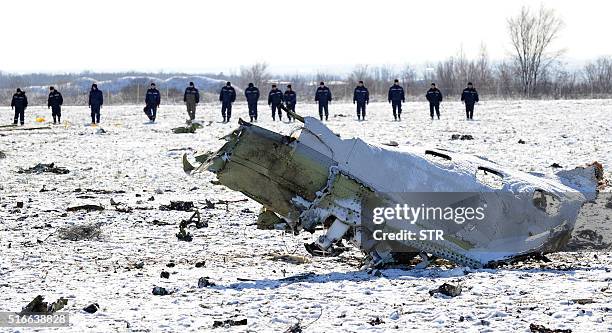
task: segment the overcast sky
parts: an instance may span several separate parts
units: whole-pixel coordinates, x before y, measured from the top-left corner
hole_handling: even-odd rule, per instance
[[[570,61],[583,60],[612,54],[612,43],[609,36],[612,31],[612,1],[576,0],[525,1],[505,0],[366,1],[312,0],[280,1],[231,0],[221,1],[158,1],[110,0],[98,1],[29,0],[27,1],[0,1],[2,48],[0,55],[0,70],[11,72],[113,71],[118,70],[153,71],[228,72],[258,61],[269,62],[273,71],[293,73],[320,70],[344,70],[355,64],[416,64],[443,59],[458,52],[461,47],[468,56],[476,55],[481,43],[485,43],[492,59],[507,57],[509,49],[505,18],[517,13],[525,2],[537,8],[541,3],[556,10],[567,24],[557,45],[567,49],[566,58]]]

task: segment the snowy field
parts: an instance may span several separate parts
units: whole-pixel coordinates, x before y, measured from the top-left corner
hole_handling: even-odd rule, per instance
[[[90,128],[88,108],[64,107],[62,125],[40,131],[0,131],[0,149],[7,157],[0,160],[0,311],[18,311],[40,293],[50,302],[65,296],[72,326],[54,330],[75,332],[284,331],[299,321],[305,332],[402,332],[407,331],[492,332],[503,331],[528,332],[532,323],[555,329],[571,329],[575,332],[612,332],[612,253],[562,253],[549,256],[553,262],[479,270],[435,265],[423,270],[388,269],[373,273],[359,271],[360,253],[353,251],[334,258],[310,258],[302,244],[314,238],[308,233],[295,236],[279,231],[256,230],[255,224],[260,206],[251,200],[205,209],[205,201],[246,199],[243,195],[209,182],[216,178],[210,173],[188,176],[182,171],[181,154],[218,149],[224,143],[218,139],[237,127],[238,117],[248,118],[245,104],[236,104],[231,124],[221,124],[219,105],[200,105],[197,118],[208,125],[193,134],[172,134],[171,128],[184,125],[187,116],[183,106],[161,106],[156,124],[149,124],[140,106],[108,106],[102,109],[102,125]],[[356,136],[374,144],[395,141],[402,145],[437,147],[484,156],[502,165],[526,171],[550,173],[553,162],[569,169],[595,161],[603,163],[606,177],[612,180],[612,100],[576,101],[489,101],[476,106],[474,121],[466,122],[461,103],[443,103],[441,121],[431,121],[426,103],[405,103],[402,122],[393,122],[389,103],[373,103],[368,106],[368,121],[357,123],[353,104],[331,104],[329,127],[344,138]],[[192,213],[158,209],[171,200],[193,200],[209,227],[191,230],[193,242],[177,241],[178,224]],[[88,241],[63,240],[58,236],[60,227],[101,222],[101,239]],[[70,174],[19,174],[19,170],[50,162],[70,170]],[[260,104],[260,126],[287,133],[298,124],[272,123],[269,109]],[[445,282],[462,284],[464,293],[454,298],[427,293]],[[48,109],[32,107],[26,110],[26,125],[43,126],[33,122],[37,115],[51,119]],[[247,319],[248,325],[212,329],[214,320]],[[65,211],[79,204],[101,204],[106,209],[98,212]],[[316,116],[316,105],[298,105],[298,114]],[[0,107],[0,123],[12,123],[12,110]],[[473,141],[450,141],[451,134],[472,134]],[[172,294],[158,297],[151,293],[155,285],[166,288]],[[117,211],[110,199],[135,209],[128,213]],[[98,303],[101,309],[93,315],[81,310],[92,303]],[[216,285],[198,289],[198,278],[206,277]],[[591,304],[576,304],[573,299],[592,299]],[[0,329],[9,333],[34,330]],[[169,279],[160,278],[162,270],[170,273]]]

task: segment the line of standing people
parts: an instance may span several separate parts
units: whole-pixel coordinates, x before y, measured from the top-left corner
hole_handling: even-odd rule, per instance
[[[284,108],[294,113],[297,102],[297,95],[289,83],[284,93],[278,88],[276,84],[272,84],[268,96],[268,104],[271,109],[271,115],[274,122],[277,117],[281,121]],[[397,78],[388,91],[388,101],[391,105],[394,121],[401,121],[402,103],[406,102],[405,93]],[[318,106],[319,117],[321,121],[329,119],[329,105],[332,100],[332,91],[321,81],[316,90],[314,99]],[[358,121],[366,120],[366,107],[369,103],[369,92],[363,81],[359,81],[353,95],[353,102],[357,107],[357,117]],[[225,86],[221,89],[219,99],[222,105],[221,111],[224,123],[230,121],[232,106],[236,99],[236,91],[228,81]],[[261,91],[250,82],[244,93],[247,100],[250,122],[257,121],[258,115],[257,106]],[[424,94],[430,105],[430,116],[432,120],[436,117],[440,120],[440,105],[443,99],[442,93],[433,82],[430,89]],[[474,106],[479,100],[478,94],[472,83],[468,82],[467,87],[462,91],[461,100],[466,106],[466,118],[469,120],[473,119]],[[287,112],[289,121],[294,120],[291,113]]]
[[[282,108],[287,110],[288,121],[295,121],[291,114],[296,112],[297,96],[290,83],[284,93],[274,83],[268,95],[268,104],[271,109],[273,122],[277,118],[282,122]],[[401,121],[402,105],[405,101],[405,93],[397,78],[388,90],[388,101],[392,107],[393,116],[395,121]],[[157,115],[157,110],[161,103],[161,94],[157,88],[155,83],[151,83],[145,95],[145,106],[143,110],[151,122],[155,122]],[[318,105],[319,120],[329,120],[329,105],[332,100],[332,92],[326,85],[321,81],[315,93],[315,100]],[[91,121],[92,125],[100,124],[100,115],[104,100],[102,92],[94,82],[89,93],[88,105],[91,111]],[[236,99],[236,91],[228,81],[220,92],[219,99],[222,105],[221,111],[224,123],[229,122],[232,114],[232,105]],[[360,80],[353,93],[353,103],[357,105],[357,117],[358,121],[366,120],[366,107],[369,103],[369,91]],[[20,124],[24,126],[25,118],[25,111],[28,106],[28,101],[25,92],[18,88],[12,98],[11,106],[14,110],[14,125]],[[196,108],[200,100],[199,92],[192,81],[184,92],[184,98],[190,123],[195,120]],[[472,83],[468,82],[467,87],[462,91],[461,100],[465,105],[467,119],[472,121],[475,104],[479,102],[479,96]],[[63,99],[62,94],[51,85],[47,105],[52,111],[54,124],[61,123]],[[245,95],[248,106],[250,121],[257,121],[258,117],[257,103],[260,97],[259,89],[250,82],[245,90]],[[440,120],[440,105],[443,99],[441,92],[433,82],[425,97],[429,102],[431,119],[434,120],[434,113]]]

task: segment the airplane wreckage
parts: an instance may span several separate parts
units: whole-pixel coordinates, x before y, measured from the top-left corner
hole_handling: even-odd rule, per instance
[[[344,238],[367,255],[367,268],[397,263],[408,254],[413,258],[420,255],[426,266],[428,256],[443,258],[460,265],[478,268],[528,255],[560,251],[568,241],[582,204],[595,199],[597,182],[594,165],[560,172],[550,177],[505,169],[484,158],[437,149],[430,150],[394,147],[384,148],[371,145],[357,138],[343,140],[317,119],[291,113],[302,125],[290,135],[283,135],[240,120],[238,128],[225,137],[225,145],[196,168],[183,156],[184,170],[189,173],[209,171],[215,173],[220,184],[244,194],[285,220],[295,234],[303,230],[313,232],[324,227],[326,233],[311,244],[304,244],[309,252],[328,253]],[[387,216],[383,223],[374,219],[375,207],[398,207],[407,203],[423,208],[433,205],[457,208],[461,206],[486,207],[486,219],[459,222],[438,217],[408,222],[395,216]],[[424,231],[435,230],[444,236],[430,238],[375,237],[378,229],[392,235],[407,234],[422,235]]]

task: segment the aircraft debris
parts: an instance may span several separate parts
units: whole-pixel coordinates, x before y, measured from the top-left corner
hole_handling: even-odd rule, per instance
[[[474,139],[472,135],[470,135],[452,134],[451,139],[452,140],[472,140]]]
[[[100,308],[98,303],[93,303],[87,306],[88,307],[83,308],[83,311],[90,314],[96,313],[99,309]]]
[[[211,282],[208,277],[200,277],[198,281],[198,288],[203,288],[208,287],[215,286],[215,283]]]
[[[247,325],[247,320],[245,317],[244,319],[236,320],[232,319],[224,320],[215,320],[213,324],[213,328],[220,328],[218,327],[228,328],[232,326],[236,326]]]
[[[529,327],[531,333],[572,333],[572,329],[551,329],[546,327],[542,325],[531,323]]]
[[[304,123],[289,135],[283,135],[240,120],[238,128],[225,137],[226,144],[198,168],[188,165],[186,172],[210,171],[216,174],[219,183],[244,194],[284,219],[296,234],[302,231],[314,232],[322,227],[327,231],[311,245],[310,251],[331,252],[338,241],[344,238],[367,254],[367,268],[393,263],[397,253],[426,253],[465,266],[480,268],[491,262],[497,262],[528,254],[559,251],[567,244],[582,204],[596,197],[596,169],[594,165],[547,177],[506,169],[486,159],[439,149],[426,150],[414,147],[405,147],[389,150],[368,144],[359,139],[341,139],[316,118],[297,116]],[[427,206],[436,203],[448,208],[464,205],[471,207],[485,207],[486,222],[480,224],[441,218],[420,220],[414,223],[406,223],[400,219],[384,219],[382,224],[374,224],[374,208],[391,208],[407,202]],[[393,239],[376,239],[373,235],[377,230],[392,235]],[[401,236],[408,232],[423,236],[430,232],[429,238],[413,239]],[[497,179],[495,184],[482,181],[478,176],[483,173]],[[440,232],[444,237],[433,238],[431,231]]]
[[[79,225],[75,225],[67,227],[62,228],[58,230],[58,235],[60,239],[75,241],[100,239],[102,233],[100,228],[103,223],[89,223],[87,224]]]
[[[155,287],[154,287],[152,291],[153,295],[159,296],[163,296],[171,294],[170,293],[168,290],[162,287],[157,286]]]
[[[188,212],[193,210],[194,206],[193,201],[171,201],[169,205],[162,205],[160,206],[160,210],[164,211],[168,211],[172,210],[177,211],[183,211]]]
[[[44,302],[44,296],[38,295],[19,312],[19,315],[36,314],[50,314],[59,311],[67,305],[67,299],[61,297],[57,300],[49,304],[48,302]]]
[[[36,165],[35,166],[28,169],[21,169],[17,171],[17,173],[34,174],[46,173],[63,174],[67,174],[70,172],[68,169],[61,167],[56,167],[54,163],[46,164],[40,163]]]
[[[460,295],[462,291],[462,289],[461,285],[453,285],[446,283],[443,284],[437,288],[429,291],[430,296],[432,296],[437,293],[438,293],[451,297],[455,297]]]
[[[102,211],[105,209],[104,207],[100,205],[90,204],[83,204],[85,205],[81,205],[69,207],[66,209],[67,211],[72,212],[82,210],[89,211],[87,212],[96,211]]]

